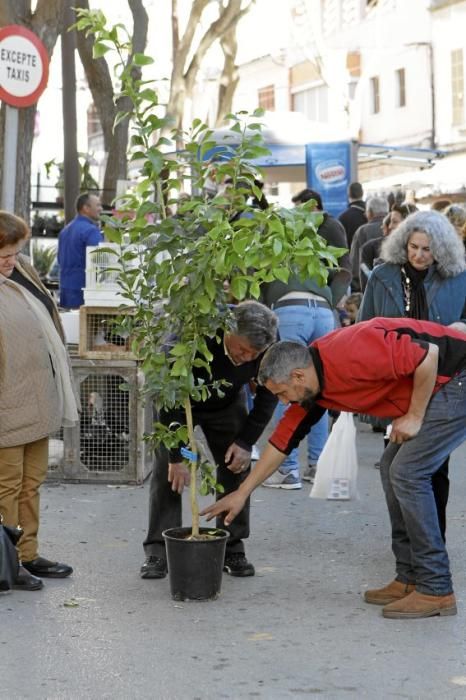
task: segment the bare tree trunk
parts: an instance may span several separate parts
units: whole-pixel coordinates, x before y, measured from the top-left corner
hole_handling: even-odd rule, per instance
[[[223,121],[225,116],[232,111],[233,98],[239,81],[239,75],[236,63],[237,47],[236,28],[221,38],[221,45],[224,55],[224,64],[219,83],[218,99],[216,121],[215,125],[220,126]]]
[[[131,111],[131,101],[125,97],[119,98],[115,105],[115,95],[110,70],[104,57],[96,59],[93,56],[93,40],[92,35],[86,38],[83,32],[77,32],[77,47],[85,72],[94,103],[98,112],[104,139],[104,149],[107,154],[107,161],[103,186],[103,200],[108,206],[115,197],[117,180],[127,178],[127,158],[129,119],[122,120],[114,130],[113,126],[117,112]],[[133,53],[143,53],[147,42],[148,16],[143,4],[142,0],[128,0],[134,23],[132,42]],[[76,0],[74,6],[85,9],[89,9],[89,0]]]
[[[76,96],[76,67],[75,60],[76,38],[76,30],[69,31],[69,27],[73,26],[76,20],[72,4],[75,0],[64,0],[65,8],[64,12],[65,26],[61,36],[62,58],[62,106],[63,122],[66,127],[64,131],[64,157],[63,164],[64,200],[65,223],[71,222],[75,215],[75,203],[80,191],[80,173],[77,144],[77,119]]]
[[[183,121],[185,97],[192,94],[201,64],[207,52],[215,42],[233,35],[233,42],[236,28],[240,20],[249,10],[255,0],[226,0],[222,3],[218,3],[219,17],[210,24],[195,46],[193,44],[195,37],[195,31],[201,21],[203,12],[211,0],[193,0],[189,19],[183,37],[179,36],[179,17],[177,0],[172,0],[172,52],[173,60],[169,99],[167,105],[167,115],[173,119],[175,127],[181,128]]]
[[[28,108],[19,109],[19,117],[18,132],[20,136],[18,140],[17,160],[16,167],[15,204],[15,213],[19,216],[23,217],[28,222],[30,218],[31,198],[31,159],[36,109],[36,104]]]

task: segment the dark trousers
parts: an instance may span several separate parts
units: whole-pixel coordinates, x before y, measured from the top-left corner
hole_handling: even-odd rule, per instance
[[[449,458],[448,456],[437,472],[432,476],[431,481],[436,507],[439,525],[443,541],[446,542],[446,511],[449,495]],[[386,449],[390,441],[386,438],[384,438],[384,445]]]
[[[171,490],[171,485],[168,481],[168,451],[161,445],[156,449],[149,493],[149,523],[147,535],[143,544],[146,555],[165,557],[165,544],[162,534],[163,530],[181,526],[182,512],[181,496]],[[223,409],[212,412],[193,410],[194,424],[202,427],[216,464],[218,465],[217,480],[224,488],[224,493],[220,497],[236,490],[249,473],[251,468],[237,475],[227,469],[224,460],[226,451],[240,431],[247,415],[244,398],[241,393],[235,402]],[[230,535],[226,545],[229,552],[244,552],[243,540],[249,536],[249,515],[250,505],[248,500],[243,509],[229,526],[225,527],[222,517],[217,519],[217,526],[228,530]]]

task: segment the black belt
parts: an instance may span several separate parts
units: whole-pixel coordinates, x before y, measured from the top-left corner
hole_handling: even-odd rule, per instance
[[[301,298],[291,299],[292,298],[278,301],[272,305],[272,309],[290,306],[306,306],[311,308],[315,307],[322,308],[331,308],[330,304],[326,300],[318,301],[312,298],[304,299],[306,298]]]

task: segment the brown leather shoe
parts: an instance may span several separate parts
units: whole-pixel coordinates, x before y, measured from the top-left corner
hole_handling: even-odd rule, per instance
[[[457,611],[455,595],[453,593],[441,596],[428,595],[413,591],[407,596],[384,607],[382,612],[383,616],[387,618],[400,619],[404,618],[409,619],[413,619],[429,617],[438,615],[442,616],[451,615],[456,615]]]
[[[402,599],[415,590],[415,583],[405,583],[394,580],[383,588],[367,590],[364,595],[365,602],[377,605],[385,605]]]

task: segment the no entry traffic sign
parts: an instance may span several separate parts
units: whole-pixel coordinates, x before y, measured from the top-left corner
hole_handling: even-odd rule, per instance
[[[0,99],[9,105],[16,107],[27,107],[36,103],[46,86],[48,77],[49,58],[45,46],[35,34],[23,26],[17,25],[10,25],[0,29]]]

